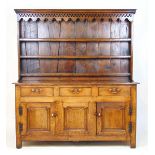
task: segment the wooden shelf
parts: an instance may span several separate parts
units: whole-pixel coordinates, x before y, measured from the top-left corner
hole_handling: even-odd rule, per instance
[[[35,42],[122,42],[131,41],[131,38],[20,38],[19,41]]]
[[[131,56],[20,56],[21,59],[127,59],[131,58]]]
[[[116,77],[115,76],[119,77],[123,77],[130,76],[130,73],[105,73],[101,74],[100,72],[100,74],[96,73],[95,74],[89,73],[29,73],[25,74],[21,74],[22,77],[43,77],[41,76],[45,77],[52,76],[52,77],[61,76],[70,77],[74,76],[79,77],[77,76],[84,77],[90,77],[105,76],[112,76]]]

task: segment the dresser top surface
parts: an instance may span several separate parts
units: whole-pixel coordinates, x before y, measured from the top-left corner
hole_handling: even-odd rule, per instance
[[[81,81],[75,80],[69,80],[71,81],[65,80],[53,80],[49,81],[41,80],[39,81],[32,80],[28,81],[20,81],[13,84],[20,85],[118,85],[116,84],[121,85],[135,85],[140,83],[132,81],[131,82],[117,81],[111,81],[97,80],[99,81],[95,80],[94,81],[86,80],[79,80]]]
[[[87,13],[91,12],[95,12],[108,13],[113,13],[111,12],[120,13],[135,13],[136,11],[136,9],[15,9],[15,12],[18,13],[45,13],[49,12],[47,13],[54,12],[59,12],[63,13],[70,12],[89,12]]]

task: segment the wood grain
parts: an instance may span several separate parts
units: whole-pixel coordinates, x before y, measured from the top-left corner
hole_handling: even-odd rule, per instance
[[[55,21],[50,21],[52,22],[48,22],[49,36],[49,37],[53,38],[57,38],[60,37],[60,23]],[[48,55],[53,56],[58,56],[59,54],[60,47],[60,43],[58,42],[50,42],[50,54]],[[58,60],[56,59],[52,61],[50,60],[48,60],[52,63],[50,63],[51,67],[51,72],[58,72]]]
[[[130,28],[129,22],[125,21],[123,22],[121,22],[120,25],[120,38],[126,38],[130,37],[130,32],[129,28]],[[130,51],[129,53],[130,50],[129,43],[126,42],[122,42],[120,43],[121,55],[130,55]],[[130,64],[129,60],[122,60],[120,61],[121,65],[121,69],[120,67],[121,72],[126,72],[126,73],[130,71],[129,68],[130,70]]]
[[[99,21],[98,35],[99,37],[106,38],[110,38],[110,27],[111,23],[106,21],[101,21],[100,23]],[[98,60],[98,72],[103,73],[110,73],[111,71],[111,67],[110,60],[106,59],[108,60]],[[102,55],[106,56],[104,55],[109,56],[110,54],[110,44],[109,42],[105,42],[103,43],[99,43],[99,52],[98,50],[99,55],[104,56]]]
[[[48,22],[44,21],[46,22],[39,21],[38,24],[38,38],[44,38],[49,37],[49,27]],[[52,68],[53,62],[52,64],[50,60],[40,60],[40,72],[43,73],[47,73],[52,72],[53,66]],[[39,55],[49,55],[51,54],[50,43],[48,42],[39,42]],[[45,66],[47,67],[44,67]]]
[[[75,24],[72,22],[67,22],[63,21],[61,24],[61,29],[60,38],[65,38],[63,37],[74,38],[75,36]],[[75,71],[75,61],[71,60],[59,60],[58,68],[58,72],[59,72],[66,73],[64,72],[70,73],[74,73]],[[63,42],[65,43],[60,43],[60,47],[59,54],[61,56],[65,55],[69,55],[70,56],[75,55],[75,43],[73,42],[69,43],[67,42]]]
[[[111,22],[111,38],[119,38],[120,36],[120,32],[119,34],[120,28],[120,22],[118,21],[114,22]],[[120,55],[120,43],[118,42],[116,43],[111,43],[111,55]],[[112,70],[110,71],[115,72],[120,72],[120,60],[111,60],[111,64]]]
[[[126,116],[127,110],[127,103],[97,103],[97,135],[110,135],[108,136],[115,135],[115,136],[118,135],[123,136],[127,134],[126,131],[126,124],[125,120],[127,120]]]
[[[21,25],[22,29],[20,30],[22,31],[21,36],[23,36],[27,38],[36,38],[38,34],[37,33],[37,23],[32,21],[28,21],[30,22],[22,22]],[[31,72],[35,73],[39,72],[39,60],[23,60],[22,63],[22,68],[21,66],[22,71],[20,72],[25,72],[29,73]],[[37,55],[38,53],[38,44],[34,42],[32,43],[26,42],[28,43],[22,43],[21,46],[22,51],[21,54],[24,55]]]

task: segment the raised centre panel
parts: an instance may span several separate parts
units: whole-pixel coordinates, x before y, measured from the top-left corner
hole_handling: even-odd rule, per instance
[[[59,108],[58,119],[59,123],[57,127],[58,129],[59,134],[75,136],[85,135],[85,136],[89,135],[93,135],[95,134],[96,126],[96,118],[94,114],[95,112],[95,103],[87,101],[88,102],[82,101],[75,101],[73,98],[73,102],[70,98],[70,101],[62,102]]]
[[[69,107],[64,108],[64,129],[67,130],[79,130],[83,131],[82,130],[87,132],[88,128],[88,107],[71,107],[67,106]],[[75,122],[76,119],[76,124]]]

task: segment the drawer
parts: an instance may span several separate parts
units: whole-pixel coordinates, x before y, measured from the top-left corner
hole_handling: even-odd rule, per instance
[[[53,96],[54,92],[54,89],[51,87],[21,87],[21,96],[26,97],[27,96],[32,97],[43,96],[47,97],[47,96],[51,97],[49,96]]]
[[[99,96],[130,96],[130,87],[116,86],[107,86],[103,87],[99,87],[98,89],[99,93]]]
[[[92,91],[91,87],[61,87],[59,91],[61,97],[62,96],[91,96],[92,95]]]

